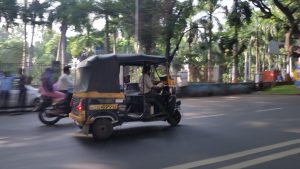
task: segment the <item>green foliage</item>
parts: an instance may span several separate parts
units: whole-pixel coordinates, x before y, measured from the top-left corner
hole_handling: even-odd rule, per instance
[[[81,35],[74,37],[70,38],[70,40],[69,44],[68,49],[72,55],[72,56],[76,57],[80,56],[81,52],[85,50],[93,50],[98,46],[103,46],[103,39],[96,35],[98,34],[92,34],[90,35]]]
[[[246,1],[240,1],[236,3],[235,4],[232,9],[230,14],[228,15],[228,19],[227,21],[230,26],[240,28],[245,24],[243,23],[250,23],[252,14],[252,11],[248,2]],[[239,0],[234,0],[237,1]]]
[[[50,6],[50,4],[49,2],[45,2],[41,3],[37,0],[34,0],[33,2],[29,4],[28,8],[24,9],[26,7],[23,7],[21,15],[23,20],[23,22],[30,22],[32,26],[33,25],[39,25],[48,24],[47,19],[46,17],[45,19],[45,15],[47,11],[47,10]]]
[[[13,37],[1,42],[0,45],[0,60],[7,63],[19,63],[21,62],[22,50],[23,46],[23,42],[19,39]]]
[[[17,4],[17,0],[0,0],[0,16],[1,22],[3,18],[4,19],[6,23],[6,28],[9,28],[13,23],[14,25],[14,20],[16,19],[18,15],[19,7]]]
[[[17,69],[21,66],[17,63],[21,63],[22,56],[23,42],[18,38],[12,36],[6,39],[3,38],[0,44],[0,69],[16,73]]]
[[[82,25],[85,25],[89,13],[88,13],[90,5],[89,4],[87,0],[82,1],[76,0],[48,0],[53,4],[59,4],[57,7],[52,10],[50,10],[49,18],[48,19],[51,24],[55,21],[66,24],[66,25],[70,26],[74,26],[76,31],[82,31]]]
[[[168,1],[163,1],[162,8],[162,29],[161,40],[162,44],[165,48],[165,55],[171,63],[179,47],[181,41],[185,33],[185,29],[187,28],[187,19],[190,18],[193,13],[193,9],[192,0],[189,0],[181,2],[175,0],[172,0]]]
[[[139,36],[141,45],[145,48],[145,53],[147,54],[151,54],[152,50],[155,46],[156,45],[156,41],[160,33],[160,24],[159,22],[161,17],[159,11],[160,13],[161,8],[160,4],[158,0],[148,0],[146,1],[140,1],[140,9],[139,7],[140,13],[140,24]]]

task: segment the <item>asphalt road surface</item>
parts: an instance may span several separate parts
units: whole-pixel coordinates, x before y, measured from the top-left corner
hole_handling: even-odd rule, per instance
[[[81,134],[79,129],[74,125],[72,120],[67,118],[62,120],[55,126],[45,126],[39,122],[36,113],[27,113],[20,115],[11,115],[4,113],[0,114],[0,169],[158,169],[162,168],[175,169],[195,168],[204,169],[238,169],[242,168],[253,169],[300,169],[300,96],[251,95],[235,95],[235,96],[182,99],[182,108],[183,118],[179,126],[171,127],[165,122],[137,123],[128,123],[116,128],[113,135],[107,142],[95,142],[91,136],[85,136]]]

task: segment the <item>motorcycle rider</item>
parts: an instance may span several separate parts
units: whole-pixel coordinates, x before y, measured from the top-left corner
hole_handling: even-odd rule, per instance
[[[72,97],[73,81],[71,80],[70,73],[71,73],[70,70],[71,66],[68,66],[68,65],[63,68],[63,72],[56,83],[55,82],[55,87],[61,92],[65,93],[66,95],[66,102],[69,103],[71,101]]]
[[[41,77],[41,84],[39,88],[39,90],[42,96],[46,96],[52,98],[54,102],[59,102],[65,99],[66,95],[63,93],[56,90],[55,91],[53,80],[53,74],[54,72],[52,68],[46,68],[43,73]]]

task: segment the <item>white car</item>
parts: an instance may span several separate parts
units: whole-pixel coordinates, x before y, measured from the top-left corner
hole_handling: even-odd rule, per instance
[[[29,85],[27,85],[25,86],[27,90],[26,97],[26,107],[30,107],[34,106],[40,101],[40,97],[41,95],[38,90],[38,89],[33,87]],[[9,100],[8,105],[9,108],[18,107],[18,100],[19,92],[18,88],[16,84],[15,85],[14,83],[13,88],[10,92],[10,96]]]

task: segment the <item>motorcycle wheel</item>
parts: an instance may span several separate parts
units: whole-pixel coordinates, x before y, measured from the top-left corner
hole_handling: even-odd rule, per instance
[[[178,124],[181,120],[181,112],[180,114],[179,110],[175,110],[175,112],[170,115],[167,119],[167,122],[172,126],[177,126]]]
[[[47,125],[53,125],[57,123],[60,119],[60,118],[59,116],[49,117],[46,113],[47,110],[46,110],[39,112],[38,116],[40,121],[44,124]]]

